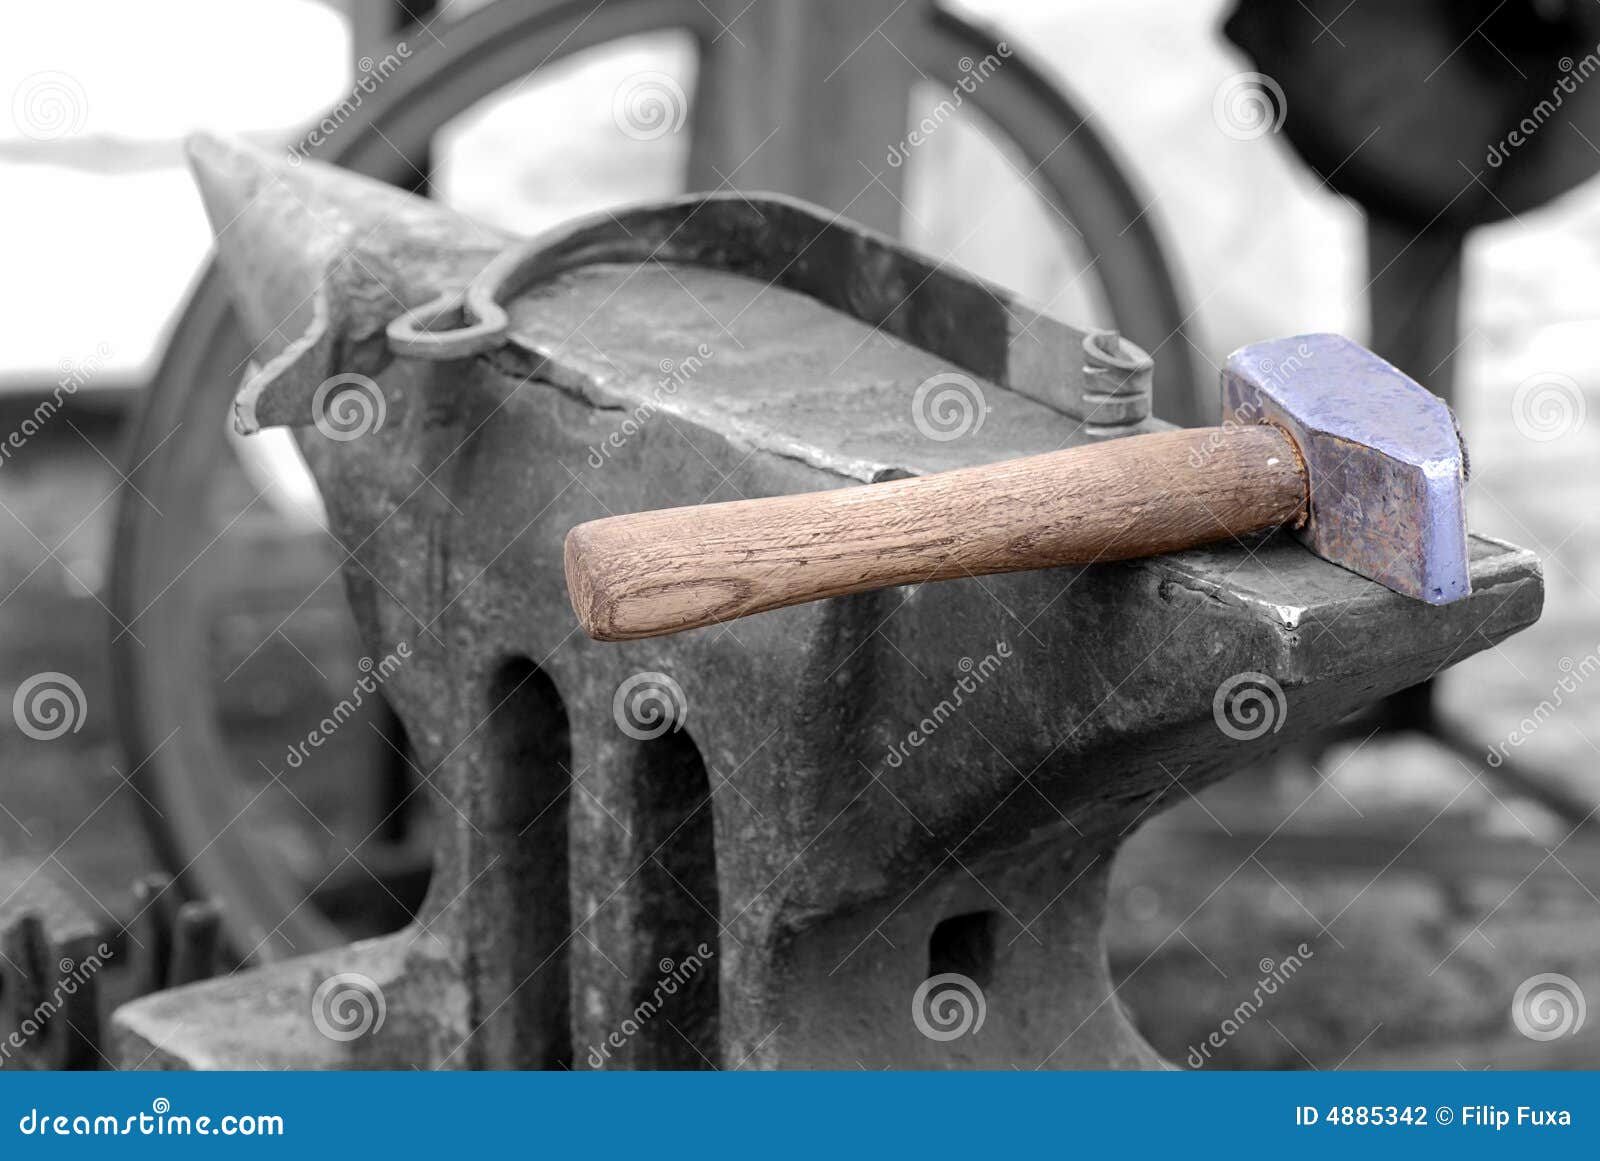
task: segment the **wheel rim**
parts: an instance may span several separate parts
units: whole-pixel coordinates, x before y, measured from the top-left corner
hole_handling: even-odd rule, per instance
[[[222,434],[247,346],[238,333],[221,276],[213,264],[199,278],[132,432],[127,485],[118,503],[109,604],[119,626],[112,649],[119,722],[158,853],[190,893],[216,895],[228,901],[228,933],[233,946],[257,959],[271,959],[343,943],[347,936],[304,898],[303,888],[274,851],[242,826],[238,789],[224,773],[231,763],[202,665],[192,663],[206,649],[194,611],[203,605],[199,574],[177,562],[193,562],[208,530],[195,518],[227,455]],[[440,126],[540,67],[617,39],[683,29],[705,41],[718,27],[698,0],[613,0],[607,3],[493,4],[449,26],[446,45],[429,44],[384,85],[380,100],[361,108],[308,154],[377,178],[404,183],[411,177],[408,157],[422,157]],[[1036,167],[1037,190],[1090,237],[1106,238],[1122,257],[1106,265],[1100,279],[1119,324],[1136,339],[1154,343],[1180,331],[1184,314],[1156,238],[1112,157],[1067,100],[1026,63],[1014,59],[974,97],[979,109]],[[923,26],[919,50],[938,76],[954,84],[957,58],[993,47],[992,38],[951,15],[936,13]],[[1059,126],[1080,126],[1063,146]],[[157,517],[142,497],[151,497],[165,515]]]

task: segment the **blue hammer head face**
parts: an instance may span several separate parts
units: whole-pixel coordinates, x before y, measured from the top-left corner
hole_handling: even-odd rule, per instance
[[[1466,455],[1452,413],[1442,400],[1361,345],[1333,334],[1309,334],[1246,346],[1229,357],[1223,373],[1223,425],[1271,422],[1289,433],[1301,452],[1309,482],[1309,517],[1296,534],[1317,555],[1397,591],[1432,604],[1446,604],[1470,594],[1463,490],[1467,473]]]

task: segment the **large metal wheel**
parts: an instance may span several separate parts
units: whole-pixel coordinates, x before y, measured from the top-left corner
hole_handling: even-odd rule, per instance
[[[298,954],[402,924],[427,881],[426,778],[408,765],[403,744],[379,716],[343,727],[333,743],[291,773],[280,758],[328,709],[325,695],[308,696],[302,663],[321,673],[326,690],[350,689],[361,648],[343,605],[339,546],[311,522],[289,529],[242,473],[225,434],[233,394],[249,352],[235,323],[221,276],[213,266],[198,280],[133,429],[114,542],[110,604],[120,626],[112,647],[121,729],[158,851],[187,892],[224,900],[234,948],[250,960]],[[538,68],[610,41],[652,32],[686,29],[704,45],[720,26],[700,0],[504,1],[445,26],[311,154],[372,176],[410,186],[440,126]],[[1106,146],[1062,92],[1018,56],[971,96],[989,127],[1026,161],[1035,191],[1081,235],[1115,324],[1137,341],[1185,352],[1183,302],[1141,202]],[[908,53],[926,76],[954,86],[960,62],[991,50],[993,37],[931,7]],[[1167,361],[1157,401],[1186,398],[1187,355]]]

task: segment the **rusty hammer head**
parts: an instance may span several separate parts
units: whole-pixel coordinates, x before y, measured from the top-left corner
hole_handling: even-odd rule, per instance
[[[1230,355],[1223,373],[1223,426],[1271,422],[1289,433],[1302,455],[1309,485],[1309,516],[1296,533],[1313,552],[1356,573],[1431,604],[1446,604],[1470,593],[1463,491],[1468,468],[1463,446],[1451,411],[1441,399],[1359,344],[1334,334],[1309,334],[1249,345]]]

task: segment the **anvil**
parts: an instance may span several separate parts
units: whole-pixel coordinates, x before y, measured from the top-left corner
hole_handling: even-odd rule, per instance
[[[584,636],[565,598],[562,540],[576,524],[650,509],[844,489],[1092,444],[1082,391],[1083,332],[1025,313],[965,275],[791,201],[724,193],[623,210],[530,240],[509,239],[433,204],[306,161],[295,167],[247,148],[202,140],[191,153],[226,271],[263,362],[239,400],[242,421],[290,424],[322,490],[357,620],[374,657],[408,642],[412,658],[384,684],[441,808],[435,873],[423,911],[404,932],[135,1001],[116,1014],[119,1060],[169,1066],[724,1067],[1157,1067],[1161,1062],[1116,1001],[1099,931],[1114,851],[1137,820],[1284,744],[1498,641],[1538,617],[1543,583],[1531,553],[1477,536],[1465,541],[1471,592],[1446,605],[1418,602],[1318,557],[1286,533],[1124,562],[1037,570],[862,592],[665,637],[601,645]],[[315,1006],[331,981],[359,977],[382,991],[386,1019],[360,1036],[329,1036]],[[983,403],[960,438],[930,437],[912,407],[921,386],[972,382]],[[955,976],[969,988],[967,1028],[949,1028],[941,993]],[[1267,719],[1240,720],[1236,693],[1266,693]],[[1169,430],[1123,406],[1117,420],[1132,435]],[[366,409],[334,406],[359,387]]]

